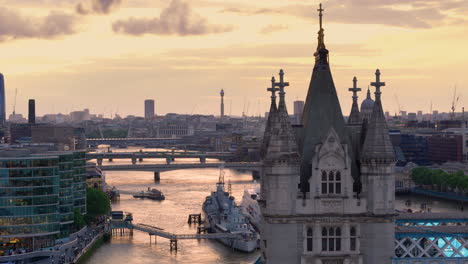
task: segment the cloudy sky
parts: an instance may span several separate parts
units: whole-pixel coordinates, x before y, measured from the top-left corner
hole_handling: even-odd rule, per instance
[[[186,113],[219,114],[219,89],[225,89],[226,113],[239,116],[244,109],[249,115],[263,113],[268,109],[269,96],[266,90],[271,76],[283,68],[291,85],[287,90],[288,106],[292,113],[292,100],[305,100],[314,60],[313,55],[316,47],[318,24],[317,8],[319,1],[289,0],[255,1],[247,0],[0,0],[0,71],[6,76],[7,114],[13,110],[14,89],[18,89],[16,112],[26,113],[27,99],[35,97],[38,114],[62,113],[89,108],[92,113],[104,113],[107,117],[112,113],[142,115],[144,98],[156,99],[156,112],[161,115],[169,112]],[[455,85],[460,99],[457,110],[468,103],[468,0],[323,0],[324,12],[325,40],[330,53],[332,71],[344,113],[349,114],[352,96],[347,90],[352,84],[352,77],[357,75],[359,87],[366,88],[374,76],[375,69],[379,67],[387,84],[383,91],[384,109],[393,113],[398,110],[429,112],[432,100],[433,109],[445,113],[450,109]]]

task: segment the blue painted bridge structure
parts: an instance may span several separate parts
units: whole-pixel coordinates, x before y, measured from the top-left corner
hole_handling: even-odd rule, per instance
[[[395,225],[395,255],[393,259],[393,264],[468,264],[468,213],[458,212],[449,212],[445,213],[402,213],[396,218]]]

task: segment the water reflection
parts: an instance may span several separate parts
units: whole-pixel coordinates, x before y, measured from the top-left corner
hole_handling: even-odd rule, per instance
[[[140,191],[148,188],[157,188],[163,191],[166,198],[164,201],[159,201],[135,199],[130,195],[122,193],[120,202],[113,204],[113,210],[120,210],[132,212],[135,222],[153,225],[175,233],[196,233],[196,225],[191,226],[187,224],[188,213],[201,213],[201,205],[207,195],[213,190],[218,179],[219,169],[190,169],[165,172],[161,172],[161,180],[159,184],[154,183],[152,172],[106,172],[106,179],[109,184],[123,191]],[[158,238],[156,244],[150,244],[148,234],[135,231],[133,237],[114,237],[111,242],[98,250],[88,263],[136,263],[251,263],[255,260],[258,253],[246,254],[235,252],[215,241],[198,240],[187,240],[179,241],[179,251],[170,253],[169,246],[169,241],[163,238]],[[253,182],[251,172],[240,172],[226,169],[225,180],[231,180],[233,194],[239,204],[244,188],[252,188],[257,185]]]
[[[196,233],[196,225],[190,226],[187,223],[188,214],[201,212],[201,205],[207,195],[214,190],[220,172],[216,169],[192,169],[165,172],[161,172],[161,180],[159,184],[154,183],[153,172],[127,172],[119,171],[106,173],[106,180],[111,186],[115,186],[120,190],[133,192],[145,190],[149,187],[162,190],[167,200],[159,201],[136,199],[127,194],[122,194],[120,202],[113,204],[113,210],[120,210],[132,212],[135,222],[153,225],[175,233]],[[87,263],[115,264],[120,263],[138,264],[155,263],[252,263],[258,256],[258,252],[251,255],[235,252],[215,241],[198,240],[189,240],[179,241],[179,251],[170,253],[168,240],[161,238],[157,238],[157,243],[150,244],[149,235],[135,230],[134,236],[113,237],[110,243],[102,246]],[[396,208],[402,210],[410,207],[414,212],[420,210],[420,203],[427,203],[433,212],[446,212],[459,210],[459,204],[430,199],[425,197],[410,195],[397,196]],[[244,189],[259,186],[253,180],[250,172],[240,172],[226,169],[225,180],[230,179],[232,184],[232,193],[238,203],[240,202]],[[165,159],[145,159],[143,163],[165,162]],[[131,160],[114,160],[112,164],[130,164]],[[181,159],[174,162],[199,162],[199,159]],[[406,200],[411,200],[411,206],[405,205]],[[138,151],[133,148],[126,151]],[[103,164],[110,164],[107,160]]]

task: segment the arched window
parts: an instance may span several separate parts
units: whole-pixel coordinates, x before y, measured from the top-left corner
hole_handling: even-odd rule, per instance
[[[356,251],[357,249],[357,234],[356,229],[354,226],[350,228],[350,250],[352,251]]]
[[[335,193],[337,194],[341,194],[341,173],[338,171],[335,176]]]
[[[327,175],[326,171],[322,171],[322,176],[321,193],[323,194],[327,194]]]
[[[329,172],[328,183],[328,192],[329,194],[333,194],[335,193],[334,186],[335,181],[334,172],[332,171]]]
[[[322,171],[321,182],[321,193],[324,194],[341,194],[341,174],[338,170],[336,173],[334,171],[330,171],[329,170],[328,175],[326,171]]]
[[[322,230],[322,251],[327,251],[328,237],[328,232],[326,227],[323,227]]]
[[[329,227],[323,227],[322,230],[322,251],[330,251],[328,252],[337,251],[341,251],[341,227],[331,226]]]
[[[306,238],[307,242],[306,240],[307,246],[307,251],[309,251],[309,252],[313,250],[313,230],[310,226],[307,230],[307,236]]]

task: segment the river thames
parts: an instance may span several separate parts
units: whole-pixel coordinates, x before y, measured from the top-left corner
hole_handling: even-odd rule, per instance
[[[106,182],[124,192],[136,192],[145,190],[149,187],[162,190],[166,198],[164,201],[159,201],[136,199],[127,194],[121,194],[120,202],[112,203],[112,210],[120,210],[133,213],[134,222],[156,226],[171,232],[182,234],[196,234],[196,225],[188,226],[187,219],[189,214],[201,213],[201,206],[205,198],[214,190],[219,174],[219,169],[190,169],[162,172],[160,183],[155,184],[152,172],[134,172],[118,171],[106,172]],[[120,263],[138,264],[155,263],[210,263],[252,263],[259,257],[259,252],[248,254],[236,252],[215,241],[203,240],[187,240],[179,241],[178,252],[169,251],[169,240],[162,238],[157,238],[157,243],[150,243],[149,235],[135,230],[134,236],[113,236],[111,241],[97,250],[87,263],[113,264]],[[411,200],[411,208],[415,211],[419,210],[421,203],[428,203],[433,212],[446,212],[459,210],[457,205],[443,201],[429,199],[418,196],[397,196],[396,206],[398,210],[408,208],[405,204],[406,200]],[[239,205],[244,189],[257,187],[258,183],[254,182],[251,173],[225,169],[225,181],[230,180],[232,185],[232,193]],[[142,163],[164,163],[164,160],[153,160],[147,159]],[[129,164],[130,160],[115,160],[112,164]],[[199,162],[199,159],[182,159],[175,162]],[[136,151],[136,148],[122,151]],[[209,160],[206,162],[213,162],[217,160]]]

